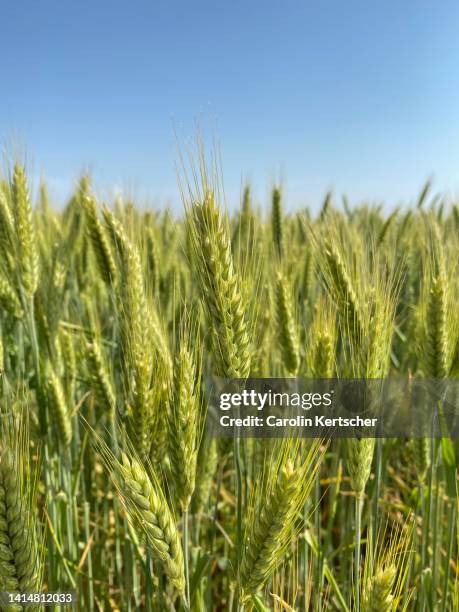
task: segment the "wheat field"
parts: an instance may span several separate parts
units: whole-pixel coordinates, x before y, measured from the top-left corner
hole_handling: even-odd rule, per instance
[[[315,440],[215,439],[206,430],[209,374],[227,378],[268,377],[448,379],[459,376],[459,328],[458,301],[459,205],[431,197],[428,184],[414,203],[395,209],[364,203],[353,206],[328,194],[317,214],[305,209],[286,214],[282,187],[273,188],[271,201],[255,205],[247,185],[238,212],[227,214],[220,184],[201,169],[181,184],[184,212],[146,210],[130,201],[99,202],[88,176],[82,177],[65,208],[52,206],[44,183],[32,203],[26,170],[17,162],[0,184],[0,593],[73,593],[77,610],[320,611],[459,610],[457,442],[448,438]],[[3,610],[42,609],[39,600],[27,606],[19,599],[3,604]]]

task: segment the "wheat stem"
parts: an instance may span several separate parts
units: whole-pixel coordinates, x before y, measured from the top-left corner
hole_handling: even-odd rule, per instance
[[[183,513],[183,540],[184,562],[185,584],[185,598],[187,609],[191,611],[190,590],[189,561],[189,519],[188,508]]]
[[[355,542],[354,565],[354,581],[355,603],[355,608],[356,612],[360,612],[360,578],[361,556],[361,522],[364,498],[362,494],[357,494],[355,500]]]

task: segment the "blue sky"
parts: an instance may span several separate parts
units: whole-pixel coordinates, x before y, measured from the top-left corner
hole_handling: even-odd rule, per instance
[[[141,199],[179,202],[174,163],[177,158],[175,131],[182,147],[194,139],[198,122],[210,143],[214,134],[221,141],[224,181],[229,204],[238,204],[243,180],[251,179],[258,201],[265,201],[273,180],[283,179],[289,206],[318,203],[326,190],[333,187],[337,200],[344,191],[354,201],[367,197],[393,204],[414,198],[427,177],[433,174],[435,190],[459,193],[459,3],[451,1],[398,0],[244,1],[229,2],[191,1],[45,0],[36,1],[8,0],[3,3],[0,36],[0,143],[7,153],[26,150],[28,163],[36,183],[41,173],[48,177],[53,195],[59,201],[68,194],[80,172],[90,168],[101,197],[119,187]]]

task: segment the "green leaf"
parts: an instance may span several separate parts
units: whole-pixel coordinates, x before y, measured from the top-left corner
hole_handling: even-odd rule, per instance
[[[207,570],[210,563],[211,557],[209,554],[200,552],[198,558],[196,562],[195,569],[191,578],[190,585],[190,596],[192,600],[195,593],[199,586],[201,580],[203,576]]]
[[[251,596],[251,601],[254,607],[257,612],[269,612],[269,608],[266,607],[260,597],[256,595]]]

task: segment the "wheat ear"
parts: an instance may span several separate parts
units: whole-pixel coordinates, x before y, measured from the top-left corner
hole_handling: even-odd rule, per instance
[[[195,486],[197,456],[199,444],[199,434],[198,430],[200,418],[200,400],[196,385],[196,374],[195,353],[190,349],[189,340],[185,332],[181,339],[175,360],[173,390],[169,410],[169,454],[175,487],[175,496],[182,511],[187,512]]]
[[[87,342],[86,347],[86,351],[88,363],[88,370],[95,393],[97,404],[101,406],[107,413],[113,417],[116,404],[115,395],[102,351],[98,340],[95,337],[91,342]]]
[[[362,612],[391,612],[393,609],[394,596],[392,594],[392,590],[396,576],[396,568],[393,564],[383,569],[381,569],[367,582],[362,599]]]
[[[56,429],[58,436],[59,443],[66,447],[70,445],[72,437],[72,425],[70,416],[60,378],[56,374],[51,364],[48,363],[46,383],[46,391],[47,401],[50,411],[51,416],[56,424]]]
[[[29,468],[28,457],[28,437],[22,419],[11,418],[1,414],[0,419],[0,581],[0,591],[36,592],[40,590],[42,572],[39,555],[39,535],[35,512],[35,496],[33,475]],[[31,610],[38,610],[38,606],[32,606]],[[12,609],[22,609],[22,607]]]
[[[358,496],[362,496],[367,482],[370,475],[375,445],[375,438],[366,438],[356,439],[347,439],[347,466],[351,480],[351,486]]]
[[[148,271],[149,275],[152,280],[152,292],[155,296],[159,293],[160,263],[157,244],[153,228],[149,225],[146,232],[146,245],[147,255]]]
[[[299,340],[294,317],[292,301],[289,292],[285,278],[278,272],[275,285],[275,303],[278,337],[279,344],[282,352],[283,363],[289,375],[294,376],[298,373],[300,362]]]
[[[446,302],[446,280],[442,274],[433,278],[427,306],[427,314],[426,327],[427,327],[426,350],[427,374],[433,378],[446,378],[449,372],[448,353],[447,321]]]
[[[14,223],[14,219],[10,204],[9,191],[8,186],[0,182],[0,252],[3,258],[5,268],[8,272],[12,271],[14,264],[14,238],[15,234]]]
[[[282,200],[281,188],[275,187],[272,193],[272,203],[271,220],[272,234],[275,250],[280,259],[283,255],[284,250],[283,237],[283,223]]]
[[[11,245],[14,234],[14,223],[15,223],[8,196],[8,186],[4,188],[3,184],[0,184],[0,237],[3,245]]]
[[[212,324],[212,333],[214,352],[218,373],[229,378],[245,378],[249,375],[251,362],[251,349],[246,316],[247,306],[244,301],[241,290],[241,280],[234,268],[227,228],[223,222],[213,194],[208,191],[202,203],[197,203],[192,206],[189,219],[194,251],[205,304],[208,310]]]
[[[338,306],[340,314],[347,330],[356,344],[360,343],[362,335],[361,328],[361,323],[359,313],[359,304],[354,287],[343,260],[339,251],[331,241],[325,241],[325,250],[326,280],[330,290],[334,296]]]
[[[17,318],[22,318],[23,314],[23,310],[19,299],[15,291],[6,278],[0,277],[0,307],[13,316]]]
[[[239,576],[241,595],[243,601],[256,594],[268,580],[281,560],[286,548],[295,535],[298,516],[310,491],[318,467],[321,454],[319,440],[312,445],[306,458],[299,466],[295,467],[293,459],[282,448],[277,466],[267,465],[268,472],[265,490],[254,490],[254,504],[249,515],[244,540],[243,553]],[[287,443],[285,449],[291,443]]]
[[[194,494],[192,500],[192,509],[195,514],[201,514],[204,510],[209,500],[212,485],[212,481],[217,469],[218,461],[218,453],[216,439],[202,440],[198,453],[197,464],[196,484]]]
[[[117,290],[117,307],[121,331],[123,355],[125,365],[124,369],[127,379],[126,388],[130,391],[132,398],[131,423],[134,437],[142,459],[147,457],[149,450],[148,434],[151,411],[152,393],[150,387],[153,370],[152,319],[151,313],[148,308],[140,255],[136,246],[130,241],[121,225],[111,212],[105,209],[104,215],[119,256],[121,272]]]
[[[142,465],[134,458],[129,459],[127,455],[123,453],[121,463],[116,462],[114,479],[127,511],[130,519],[135,526],[143,531],[149,544],[162,563],[166,574],[179,592],[183,593],[185,586],[183,553],[179,533],[173,516],[160,486],[156,478],[151,479]]]
[[[336,336],[336,316],[327,303],[324,298],[320,298],[317,303],[316,309],[310,336],[310,347],[308,351],[309,357],[309,369],[312,377],[327,379],[333,377],[335,370]]]
[[[18,253],[21,283],[22,287],[27,298],[31,299],[35,293],[38,286],[39,274],[39,259],[32,210],[25,172],[23,167],[16,163],[14,169],[11,188],[13,214],[14,212],[15,225],[18,247]]]
[[[93,249],[100,274],[105,283],[110,286],[116,278],[116,267],[110,244],[104,227],[98,217],[96,203],[94,199],[86,195],[82,196],[82,203],[85,213],[88,233]]]

